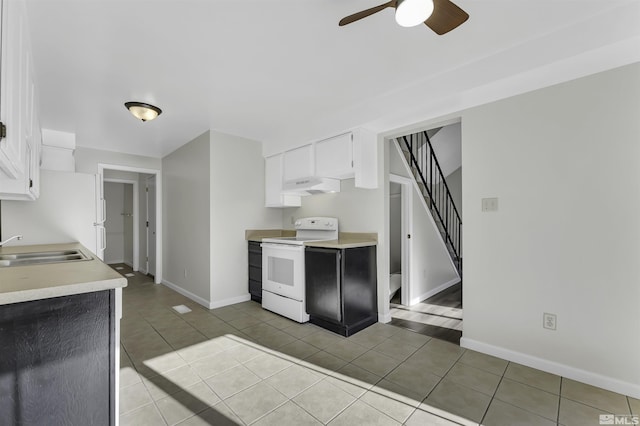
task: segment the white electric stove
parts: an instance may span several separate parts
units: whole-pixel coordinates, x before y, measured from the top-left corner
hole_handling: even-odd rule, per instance
[[[261,245],[262,249],[262,271],[263,275],[262,286],[262,307],[301,323],[309,321],[309,316],[305,310],[305,274],[304,261],[305,257],[304,246],[305,242],[332,240],[338,239],[338,218],[324,217],[299,218],[295,223],[296,237],[284,237],[264,238]]]

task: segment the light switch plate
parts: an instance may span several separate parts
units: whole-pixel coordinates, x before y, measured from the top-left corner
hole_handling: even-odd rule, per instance
[[[482,201],[482,211],[485,212],[498,211],[498,198],[483,198]]]

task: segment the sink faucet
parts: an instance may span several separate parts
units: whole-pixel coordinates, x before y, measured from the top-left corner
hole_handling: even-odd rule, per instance
[[[17,235],[13,236],[4,241],[0,241],[0,246],[2,246],[7,243],[15,239],[18,240],[22,240],[23,236],[21,235]]]

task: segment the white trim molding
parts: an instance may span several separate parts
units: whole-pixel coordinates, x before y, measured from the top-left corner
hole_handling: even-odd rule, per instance
[[[451,280],[437,287],[422,294],[417,297],[410,300],[409,306],[412,306],[439,293],[454,285],[455,285],[461,282],[461,280],[459,277]]]
[[[248,292],[246,295],[221,300],[217,301],[213,301],[209,303],[209,309],[213,309],[244,302],[251,300],[251,296]]]
[[[163,279],[162,284],[168,287],[186,297],[209,309],[214,309],[247,301],[251,300],[251,295],[248,293],[245,295],[240,296],[221,300],[217,301],[209,301],[167,280]]]
[[[188,298],[209,309],[211,309],[211,303],[207,300],[167,280],[163,279],[161,283],[166,286],[184,296]]]
[[[383,323],[389,323],[392,319],[391,313],[390,312],[384,313],[380,313],[379,311],[378,316],[378,322]]]
[[[99,176],[104,176],[104,170],[114,170],[146,174],[151,174],[156,176],[156,221],[157,225],[156,234],[156,268],[154,278],[155,283],[158,284],[162,283],[163,271],[163,246],[162,225],[163,221],[162,214],[162,174],[160,169],[151,169],[112,164],[104,163],[98,163],[97,166]],[[99,184],[103,185],[104,181],[102,177],[103,181]],[[99,198],[99,194],[96,196]]]
[[[640,398],[640,385],[624,381],[577,368],[512,350],[463,337],[460,342],[461,347],[497,357],[543,371],[581,382],[632,397],[636,398]]]

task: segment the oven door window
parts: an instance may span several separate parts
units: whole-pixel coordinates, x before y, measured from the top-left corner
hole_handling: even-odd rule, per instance
[[[263,277],[262,288],[267,291],[297,300],[302,301],[304,294],[304,247],[300,246],[272,245],[262,244],[263,250],[262,256],[263,266]]]
[[[294,285],[294,260],[286,258],[272,256],[268,256],[268,265],[267,270],[268,276],[268,280],[272,282],[293,287]]]

